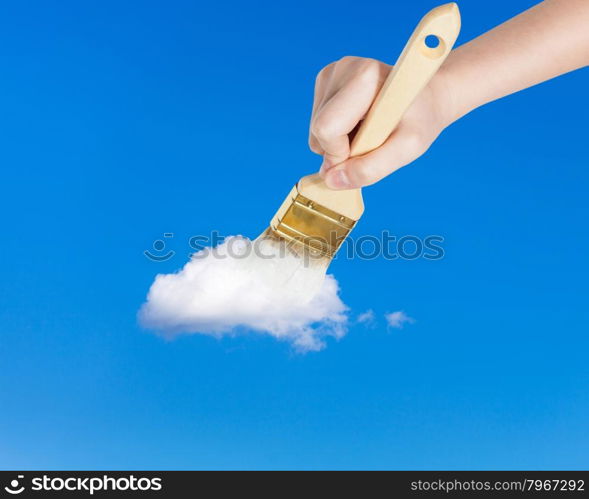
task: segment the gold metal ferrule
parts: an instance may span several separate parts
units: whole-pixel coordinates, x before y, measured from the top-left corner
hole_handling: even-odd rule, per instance
[[[286,241],[303,247],[315,255],[332,259],[343,242],[357,222],[311,200],[300,194],[296,185],[291,191],[271,221],[270,226],[273,233]]]

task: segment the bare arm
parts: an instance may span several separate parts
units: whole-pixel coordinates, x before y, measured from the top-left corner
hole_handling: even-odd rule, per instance
[[[369,185],[411,162],[424,153],[445,127],[476,108],[489,102],[589,64],[589,0],[547,0],[453,51],[438,73],[410,107],[397,129],[381,147],[362,157],[349,158],[349,144],[348,135],[364,116],[391,66],[371,59],[348,57],[328,66],[318,75],[309,141],[312,150],[325,157],[320,171],[331,188],[347,188]]]
[[[450,83],[450,91],[455,115],[450,118],[455,119],[484,104],[563,74],[589,65],[589,0],[547,0],[453,51],[444,65],[444,72]]]

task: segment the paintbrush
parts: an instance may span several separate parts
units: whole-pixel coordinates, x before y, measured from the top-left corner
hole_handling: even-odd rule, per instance
[[[413,101],[428,83],[451,51],[460,30],[460,15],[457,3],[448,3],[431,10],[421,20],[409,39],[392,70],[384,82],[365,118],[359,126],[351,142],[351,157],[357,157],[366,154],[382,145],[394,130]],[[262,238],[283,243],[289,252],[305,259],[313,265],[326,270],[338,250],[363,214],[364,206],[361,189],[332,190],[327,187],[318,173],[300,179],[290,192],[272,219],[270,225],[258,239]]]

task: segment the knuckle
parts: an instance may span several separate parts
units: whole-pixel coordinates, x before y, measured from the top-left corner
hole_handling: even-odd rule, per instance
[[[311,127],[311,132],[319,141],[323,141],[328,140],[333,136],[330,130],[331,126],[325,120],[319,117],[312,122]]]
[[[316,77],[316,82],[319,82],[326,78],[326,77],[330,72],[333,68],[335,66],[336,62],[332,62],[321,69],[318,73]]]
[[[363,59],[359,57],[347,55],[341,58],[337,61],[337,64],[346,65],[348,65],[356,62],[357,61]]]
[[[309,138],[308,143],[310,150],[318,154],[322,153],[321,152],[321,150],[315,138],[311,135]]]
[[[380,81],[381,71],[381,63],[374,59],[363,59],[358,68],[357,73],[357,77],[362,81],[366,83],[372,83]]]

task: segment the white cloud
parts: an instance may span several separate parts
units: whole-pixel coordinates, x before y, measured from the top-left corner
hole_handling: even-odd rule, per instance
[[[252,248],[251,240],[235,235],[213,249],[207,248],[197,254],[176,274],[161,274],[157,276],[139,313],[139,320],[143,326],[169,336],[185,333],[196,333],[221,336],[245,329],[271,335],[278,339],[290,341],[299,351],[319,350],[325,346],[324,339],[329,336],[339,338],[346,334],[348,325],[347,306],[340,300],[338,283],[332,275],[325,276],[323,267],[302,265],[302,260],[292,255],[278,256],[278,249],[270,243],[263,246],[262,256]]]
[[[368,310],[362,313],[357,316],[356,321],[357,323],[366,325],[367,326],[373,326],[376,320],[374,311],[372,309],[368,309]]]
[[[389,327],[401,329],[405,323],[410,324],[415,322],[415,320],[407,315],[402,311],[398,311],[394,312],[385,314],[385,318]]]

